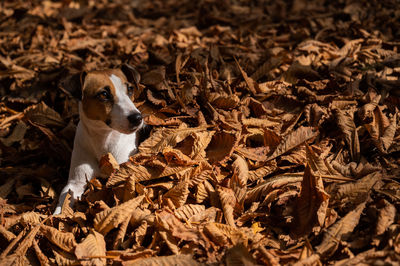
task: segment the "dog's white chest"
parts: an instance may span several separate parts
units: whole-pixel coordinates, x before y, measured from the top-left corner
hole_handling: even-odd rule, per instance
[[[101,156],[108,152],[112,154],[119,164],[127,161],[131,155],[137,152],[137,142],[136,133],[130,134],[122,134],[118,132],[112,132],[106,140],[104,144],[104,150],[98,152],[97,156]]]
[[[80,121],[78,125],[77,131],[75,139],[74,149],[84,151],[86,152],[83,154],[92,154],[98,162],[102,156],[108,153],[111,153],[117,161],[118,163],[122,163],[128,161],[130,156],[137,152],[137,133],[125,134],[112,130],[105,132],[101,130],[96,130],[96,126],[92,124],[88,125]],[[80,157],[78,152],[77,156]]]

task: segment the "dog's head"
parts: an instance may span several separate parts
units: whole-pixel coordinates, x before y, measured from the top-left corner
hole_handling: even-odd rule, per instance
[[[133,103],[135,91],[139,89],[140,75],[133,67],[125,64],[119,69],[113,69],[93,71],[82,74],[80,78],[82,89],[82,110],[87,118],[92,120],[101,121],[107,126],[122,133],[127,134],[135,132],[143,126],[143,120],[140,112]]]

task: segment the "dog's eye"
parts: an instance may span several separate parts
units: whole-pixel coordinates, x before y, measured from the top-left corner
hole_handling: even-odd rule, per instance
[[[134,91],[134,87],[130,85],[127,84],[127,92],[130,97],[132,95]]]
[[[103,101],[107,101],[111,99],[110,89],[109,86],[105,86],[103,90],[97,93],[97,97],[101,100]]]

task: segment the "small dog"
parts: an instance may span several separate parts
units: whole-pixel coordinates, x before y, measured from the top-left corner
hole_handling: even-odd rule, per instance
[[[80,80],[82,96],[79,105],[80,122],[78,124],[75,137],[71,160],[68,183],[61,192],[58,204],[55,210],[54,214],[61,214],[61,209],[68,192],[71,191],[71,208],[77,199],[81,197],[85,189],[87,181],[100,174],[99,161],[102,156],[107,153],[111,153],[119,164],[128,161],[130,156],[137,152],[137,148],[139,139],[138,132],[144,125],[141,113],[136,107],[133,102],[134,90],[139,88],[140,75],[132,66],[125,64],[119,69],[111,69],[88,72],[81,75]]]

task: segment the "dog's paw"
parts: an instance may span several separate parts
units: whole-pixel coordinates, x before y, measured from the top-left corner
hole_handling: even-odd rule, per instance
[[[61,206],[57,206],[54,212],[53,211],[53,215],[57,215],[61,214],[61,210],[62,210]]]

